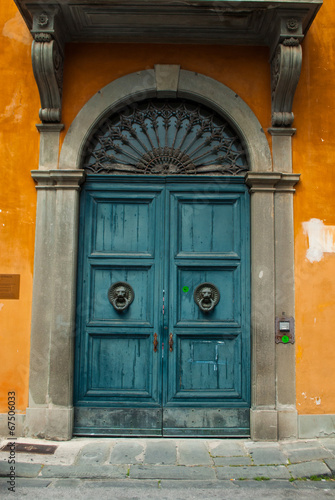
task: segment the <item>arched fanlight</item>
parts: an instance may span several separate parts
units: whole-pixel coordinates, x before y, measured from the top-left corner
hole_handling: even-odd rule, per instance
[[[191,175],[198,174],[235,175],[242,174],[248,170],[247,160],[240,139],[229,123],[216,113],[202,105],[185,100],[171,99],[152,99],[130,105],[108,117],[90,138],[84,163],[84,168],[88,173],[101,174],[122,174]]]

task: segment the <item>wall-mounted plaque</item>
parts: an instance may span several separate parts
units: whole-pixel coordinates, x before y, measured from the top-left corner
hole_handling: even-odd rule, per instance
[[[0,274],[0,299],[19,299],[20,283],[20,274]]]

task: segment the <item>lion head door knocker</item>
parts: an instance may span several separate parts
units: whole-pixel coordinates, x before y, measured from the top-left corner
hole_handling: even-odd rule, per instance
[[[220,299],[220,295],[219,291],[216,286],[210,283],[206,282],[197,286],[194,292],[194,300],[201,310],[205,313],[211,312],[215,307],[218,303]]]
[[[121,312],[125,311],[130,305],[134,299],[134,291],[132,287],[128,283],[124,282],[117,282],[112,284],[108,292],[108,297],[110,302],[117,312]]]

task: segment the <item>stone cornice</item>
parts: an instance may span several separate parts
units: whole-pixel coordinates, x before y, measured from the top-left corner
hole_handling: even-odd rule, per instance
[[[299,182],[300,174],[294,174],[275,172],[248,172],[246,176],[246,183],[250,188],[250,193],[259,192],[290,192],[294,193],[296,191],[292,188]]]
[[[282,127],[274,127],[268,129],[269,134],[273,136],[283,136],[287,137],[295,135],[296,131],[296,129],[287,127],[288,128]]]
[[[79,169],[75,170],[32,170],[31,174],[36,183],[37,183],[36,188],[38,190],[53,190],[62,189],[79,190],[81,185],[85,179],[85,174],[84,170]]]
[[[61,132],[64,128],[64,124],[56,123],[44,123],[40,124],[36,124],[36,128],[37,128],[39,132],[48,132],[52,133],[57,132]]]
[[[33,68],[41,99],[40,119],[44,123],[57,123],[61,122],[63,76],[64,44],[68,42],[185,43],[243,45],[264,45],[270,48],[272,103],[272,127],[291,127],[294,117],[292,109],[294,95],[299,79],[302,61],[301,43],[322,4],[322,0],[214,0],[210,2],[202,0],[188,0],[173,3],[169,0],[134,0],[130,3],[110,0],[57,0],[36,1],[28,0],[14,0],[33,36],[32,55]]]
[[[202,0],[186,0],[182,2],[171,2],[167,0],[134,0],[130,3],[110,0],[56,0],[46,0],[42,2],[37,0],[14,0],[34,37],[41,32],[51,34],[60,46],[64,41],[83,42],[90,42],[203,43],[253,45],[270,45],[272,55],[279,43],[288,38],[293,37],[301,41],[308,30],[317,12],[322,4],[322,0],[214,0],[210,2]]]

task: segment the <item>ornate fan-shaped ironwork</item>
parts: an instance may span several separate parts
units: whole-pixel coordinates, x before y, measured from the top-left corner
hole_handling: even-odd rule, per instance
[[[99,128],[90,139],[83,168],[89,173],[178,175],[203,174],[238,175],[248,170],[246,156],[239,138],[230,125],[220,116],[202,105],[185,100],[169,99],[153,99],[130,105],[121,111],[110,116]]]

